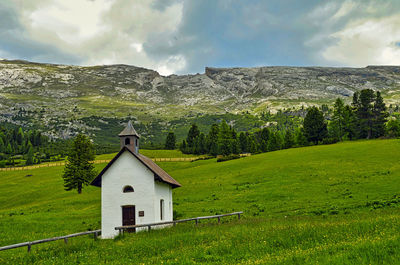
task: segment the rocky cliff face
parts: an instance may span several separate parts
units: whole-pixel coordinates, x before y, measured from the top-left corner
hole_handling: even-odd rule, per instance
[[[159,118],[165,123],[174,118],[212,113],[238,112],[245,111],[256,112],[285,107],[333,102],[336,97],[350,98],[355,91],[366,88],[382,91],[388,102],[396,104],[400,94],[400,66],[369,66],[365,68],[288,67],[228,68],[205,68],[205,74],[160,76],[156,71],[125,65],[119,65],[84,67],[33,63],[22,61],[12,61],[2,60],[0,64],[0,98],[1,120],[25,126],[44,125],[48,130],[48,134],[58,137],[67,137],[77,130],[87,127],[96,130],[83,122],[82,118],[93,116],[104,117],[125,117],[129,115],[135,119],[144,122]]]

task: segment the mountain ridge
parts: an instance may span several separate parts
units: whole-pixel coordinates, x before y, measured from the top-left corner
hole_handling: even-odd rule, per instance
[[[207,114],[217,114],[249,112],[256,115],[262,112],[273,111],[282,108],[296,108],[324,104],[331,104],[339,96],[349,103],[353,92],[368,88],[381,91],[387,104],[398,104],[400,97],[400,66],[368,66],[363,68],[335,67],[266,66],[250,68],[239,67],[229,68],[206,67],[203,74],[176,75],[162,76],[155,70],[123,64],[96,66],[81,66],[38,63],[20,60],[0,60],[0,121],[6,122],[25,127],[42,127],[50,137],[67,138],[82,130],[87,130],[94,133],[101,129],[88,123],[85,119],[95,117],[124,119],[131,118],[138,124],[148,124],[157,121],[164,132],[174,128],[170,122],[177,119],[195,117]],[[145,129],[149,137],[151,132]]]

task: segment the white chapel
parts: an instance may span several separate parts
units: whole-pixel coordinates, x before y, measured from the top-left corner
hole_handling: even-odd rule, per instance
[[[139,153],[139,136],[129,120],[127,127],[119,134],[121,149],[118,153],[90,184],[101,188],[101,230],[102,238],[114,238],[118,233],[115,227],[126,225],[134,225],[143,224],[173,220],[173,210],[172,189],[182,186],[150,159]]]

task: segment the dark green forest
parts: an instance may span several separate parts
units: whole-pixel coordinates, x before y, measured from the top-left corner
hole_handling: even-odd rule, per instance
[[[0,125],[0,167],[13,166],[19,166],[37,164],[37,163],[61,160],[63,158],[68,147],[68,142],[64,140],[52,140],[48,137],[42,134],[42,132],[37,130],[24,130],[20,127],[13,127],[2,125]]]
[[[273,115],[269,113],[262,113],[262,119],[269,122],[268,126],[252,131],[238,133],[235,128],[223,120],[219,123],[212,124],[207,134],[201,132],[196,124],[192,124],[185,139],[180,143],[179,148],[183,153],[194,154],[207,154],[212,156],[223,155],[221,156],[237,155],[241,153],[260,153],[295,147],[323,144],[330,144],[346,140],[371,139],[384,137],[389,138],[395,138],[400,136],[400,123],[393,111],[391,117],[380,93],[367,89],[354,93],[351,105],[345,105],[342,99],[338,98],[332,108],[325,105],[318,108],[314,106],[309,108],[296,111],[291,110],[281,111]],[[173,138],[169,133],[169,139]]]

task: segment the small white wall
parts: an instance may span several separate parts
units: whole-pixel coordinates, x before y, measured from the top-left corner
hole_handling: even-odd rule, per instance
[[[167,184],[162,182],[156,181],[155,184],[155,193],[154,210],[155,222],[170,221],[174,220],[173,219],[173,215],[172,194],[172,190],[171,186]],[[160,200],[163,199],[164,201],[164,213],[163,220],[160,219]]]
[[[102,189],[101,193],[102,209],[102,220],[101,224],[102,234],[102,238],[112,238],[119,234],[115,227],[122,226],[122,206],[127,205],[135,205],[135,210],[136,224],[152,223],[159,220],[155,214],[155,201],[160,201],[155,195],[155,187],[154,174],[133,155],[125,151],[102,176]],[[127,193],[123,193],[123,189],[126,185],[130,185],[134,188],[134,192]],[[167,189],[164,186],[158,190],[165,195]],[[144,217],[138,217],[138,211],[144,211]],[[166,209],[169,206],[166,199],[165,201]],[[172,190],[170,200],[172,206]],[[156,208],[159,210],[159,206]]]

